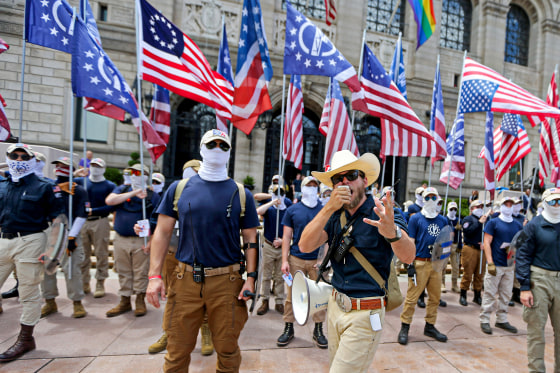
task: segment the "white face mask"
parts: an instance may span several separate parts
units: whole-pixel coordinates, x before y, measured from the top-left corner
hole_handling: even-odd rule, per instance
[[[537,212],[537,216],[542,214],[543,212],[543,207],[538,207]]]
[[[124,179],[123,184],[126,185],[131,185],[132,182],[131,175],[129,175],[123,174],[123,181]]]
[[[10,174],[13,181],[18,183],[19,179],[32,173],[34,173],[35,168],[35,164],[37,163],[35,158],[32,158],[28,161],[23,161],[11,160],[6,157],[6,161],[9,167]]]
[[[38,177],[42,177],[44,176],[43,171],[44,165],[45,167],[45,162],[41,161],[37,161],[35,167],[34,172]]]
[[[195,175],[197,174],[195,170],[191,167],[187,167],[183,172],[182,177],[184,179],[190,178]]]
[[[199,175],[203,180],[210,181],[222,181],[228,179],[226,166],[230,156],[230,149],[226,153],[217,146],[213,149],[208,149],[204,144],[200,150],[200,154],[203,160],[199,171]]]
[[[90,172],[89,179],[93,182],[100,182],[105,180],[104,174],[107,168],[90,167]]]
[[[143,185],[145,189],[148,177],[146,176],[138,176],[132,175],[131,178],[131,185],[134,190],[142,189]]]
[[[513,215],[513,207],[508,207],[505,205],[501,205],[500,208],[500,216],[499,214],[500,219],[506,222],[512,222],[513,220],[512,213]]]
[[[415,195],[416,199],[416,203],[418,206],[423,207],[424,205],[424,200],[422,196],[423,195],[417,194]]]
[[[285,204],[285,196],[280,196],[280,198],[279,199],[277,194],[272,194],[272,201],[274,201],[280,199],[280,205],[276,206],[275,204],[275,207],[279,210],[283,210],[287,208]]]
[[[455,220],[456,219],[457,211],[453,210],[449,210],[451,211],[448,211],[448,216],[451,220]]]
[[[472,211],[472,214],[478,218],[480,218],[483,214],[483,209],[481,208],[477,208]]]
[[[320,198],[320,200],[323,206],[327,205],[326,204],[330,199],[330,197],[322,197],[324,198]]]
[[[317,205],[318,201],[317,195],[318,191],[318,187],[310,186],[303,186],[305,187],[301,187],[302,193],[302,200],[301,200],[303,204],[311,208],[313,208]]]
[[[513,205],[513,216],[518,216],[522,207],[522,204],[517,204]]]
[[[155,193],[161,193],[163,190],[164,184],[152,184],[152,188]]]
[[[543,202],[543,210],[542,214],[545,219],[546,220],[551,223],[554,224],[560,223],[560,206],[558,205],[554,206],[550,206],[547,202]]]
[[[440,214],[442,210],[442,204],[437,204],[437,213]]]
[[[438,209],[437,202],[433,200],[430,199],[424,203],[424,205],[421,211],[422,215],[423,215],[427,218],[435,218],[438,214]]]

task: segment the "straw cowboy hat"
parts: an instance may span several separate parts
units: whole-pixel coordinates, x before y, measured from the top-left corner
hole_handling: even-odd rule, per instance
[[[367,187],[377,180],[380,170],[380,165],[379,161],[375,155],[370,153],[365,153],[358,159],[353,153],[348,150],[343,150],[335,153],[331,161],[330,170],[326,172],[313,171],[312,175],[322,183],[332,188],[333,186],[331,179],[332,176],[345,171],[354,170],[359,170],[363,172],[367,179]]]

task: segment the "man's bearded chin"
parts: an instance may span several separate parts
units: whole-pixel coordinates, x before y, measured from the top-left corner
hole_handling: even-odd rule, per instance
[[[351,210],[358,206],[360,202],[361,202],[365,195],[365,189],[361,187],[360,187],[355,190],[351,188],[352,193],[351,198],[351,202],[344,205],[344,208],[347,209]]]

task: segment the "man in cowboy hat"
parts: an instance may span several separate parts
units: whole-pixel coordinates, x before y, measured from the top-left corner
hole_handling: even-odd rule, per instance
[[[340,241],[341,222],[346,220],[353,226],[349,235],[353,245],[379,273],[386,283],[389,276],[392,257],[395,253],[405,264],[413,261],[415,249],[413,243],[408,236],[406,223],[400,215],[394,213],[390,192],[381,201],[365,195],[366,188],[376,180],[379,174],[379,161],[373,154],[367,153],[358,158],[346,149],[335,153],[331,161],[331,171],[311,173],[320,181],[333,188],[330,200],[304,230],[299,244],[301,252],[310,252],[327,241],[333,246]],[[371,363],[380,340],[385,312],[385,293],[381,286],[364,270],[353,254],[347,254],[342,258],[331,260],[333,271],[332,283],[334,290],[329,300],[328,312],[329,354],[331,372],[359,372],[367,371]]]

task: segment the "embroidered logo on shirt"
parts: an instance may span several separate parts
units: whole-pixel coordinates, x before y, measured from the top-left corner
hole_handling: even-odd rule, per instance
[[[433,223],[429,225],[427,229],[429,234],[434,237],[436,237],[438,236],[440,232],[440,228],[437,224]]]

